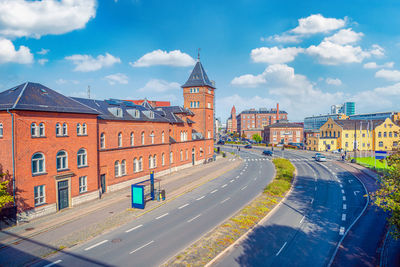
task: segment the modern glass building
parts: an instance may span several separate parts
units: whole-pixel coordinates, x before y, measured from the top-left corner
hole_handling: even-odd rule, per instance
[[[355,114],[355,102],[345,102],[343,106],[343,109],[342,114],[343,112],[346,116],[350,116]]]

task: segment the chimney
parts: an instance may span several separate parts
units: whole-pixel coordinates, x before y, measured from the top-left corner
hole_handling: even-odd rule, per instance
[[[279,103],[277,103],[276,119],[276,122],[279,122],[279,118],[280,120],[279,115]]]

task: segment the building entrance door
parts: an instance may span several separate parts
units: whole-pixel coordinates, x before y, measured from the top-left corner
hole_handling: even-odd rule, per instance
[[[195,151],[196,150],[192,149],[192,165],[195,165]]]
[[[64,180],[66,181],[62,181],[58,182],[58,209],[61,210],[65,208],[69,207],[69,191],[68,180]]]
[[[106,176],[105,174],[101,174],[100,178],[101,180],[101,192],[104,193],[106,192],[106,184],[105,180]]]

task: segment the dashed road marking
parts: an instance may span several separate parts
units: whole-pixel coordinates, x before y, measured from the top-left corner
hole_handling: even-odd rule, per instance
[[[344,194],[344,190],[342,188],[341,193]]]
[[[62,260],[58,260],[56,261],[51,263],[44,266],[45,267],[49,267],[57,264],[62,262]]]
[[[221,204],[229,200],[231,198],[229,197],[220,202]]]
[[[304,215],[300,221],[300,224],[304,221],[305,217]]]
[[[233,183],[234,182],[233,178],[231,181],[230,179],[230,183]]]
[[[87,251],[103,244],[107,242],[108,242],[108,240],[104,240],[102,241],[97,243],[89,247],[84,249],[86,251]]]
[[[240,189],[243,190],[248,187],[246,186],[248,185],[244,186],[244,187]]]
[[[189,223],[201,216],[201,214],[198,215],[187,221]]]
[[[187,203],[183,205],[178,208],[179,209],[181,209],[189,205],[188,203]]]
[[[198,198],[195,200],[200,200],[206,197],[204,196],[202,196]]]
[[[343,204],[343,210],[346,210],[347,209],[347,205],[345,204]]]
[[[225,184],[220,187],[223,188],[227,186],[227,184]]]
[[[340,187],[343,188],[342,184],[339,184]]]
[[[346,201],[346,196],[343,196],[343,201]]]
[[[162,218],[168,215],[170,213],[166,213],[164,214],[159,216],[155,218],[157,220]]]
[[[344,227],[340,227],[339,234],[340,235],[344,235],[345,228]]]
[[[142,224],[140,225],[139,225],[130,229],[124,232],[128,233],[139,228],[143,226],[143,224]]]
[[[144,245],[136,249],[129,253],[132,254],[149,245],[153,243],[155,241],[153,240]]]
[[[276,254],[276,256],[278,256],[286,245],[287,243],[286,241],[284,244]]]
[[[346,221],[346,214],[342,214],[342,221]]]
[[[311,205],[313,203],[314,199],[311,199]]]

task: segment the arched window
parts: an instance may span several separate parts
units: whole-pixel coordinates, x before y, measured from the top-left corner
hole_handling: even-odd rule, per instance
[[[180,141],[183,141],[183,134],[181,130],[180,135]]]
[[[87,135],[87,124],[85,123],[83,123],[82,128],[82,135]]]
[[[131,132],[130,137],[130,145],[133,146],[134,146],[134,134],[135,133]]]
[[[145,134],[143,131],[141,134],[141,144],[144,145],[145,143]]]
[[[122,160],[121,165],[121,176],[124,175],[126,175],[126,160]]]
[[[0,138],[3,137],[3,125],[4,124],[0,123]]]
[[[184,151],[180,150],[180,161],[183,161],[183,152]]]
[[[45,159],[43,154],[41,153],[35,153],[32,157],[31,164],[32,162],[32,173],[33,175],[43,173],[45,172]]]
[[[118,147],[122,147],[122,133],[120,133],[122,132],[118,133]]]
[[[100,138],[100,148],[104,149],[105,147],[105,133],[101,133]]]
[[[78,123],[77,126],[77,135],[82,135],[82,128],[80,123]]]
[[[188,152],[187,148],[185,152],[186,154],[186,160],[188,160]]]
[[[149,169],[152,169],[153,167],[153,160],[151,154],[149,157]]]
[[[165,164],[165,155],[166,154],[162,153],[161,162],[163,167]]]
[[[170,163],[173,163],[173,152],[170,152]]]
[[[133,163],[133,169],[135,173],[139,171],[138,165],[138,161],[137,158],[134,158]]]
[[[120,175],[120,166],[119,161],[115,161],[114,166],[114,173],[115,177],[119,177]]]
[[[141,156],[139,159],[139,166],[138,164],[139,168],[139,171],[143,171],[143,159]]]
[[[61,127],[60,123],[57,123],[56,126],[56,136],[60,136],[61,134]]]
[[[155,138],[154,132],[151,132],[151,136],[150,134],[151,140],[151,144],[154,144],[154,136]]]
[[[382,137],[382,133],[380,132],[378,132],[378,137]]]
[[[39,126],[39,136],[44,137],[45,135],[45,128],[44,123],[40,123]]]
[[[153,155],[153,168],[156,168],[157,166],[157,156],[155,155]]]
[[[32,137],[36,137],[38,133],[37,132],[37,127],[36,123],[32,123],[31,126],[31,135]]]
[[[66,123],[63,123],[63,126],[62,131],[63,129],[62,135],[67,136],[68,132],[67,125]]]
[[[165,142],[164,131],[162,133],[162,137],[161,135],[162,139],[161,137],[162,140],[161,140],[163,144]]]
[[[77,163],[78,167],[88,166],[87,165],[87,151],[83,148],[81,148],[77,153]]]
[[[67,153],[64,151],[62,150],[58,152],[56,156],[56,166],[57,170],[63,170],[68,168],[68,164]]]

